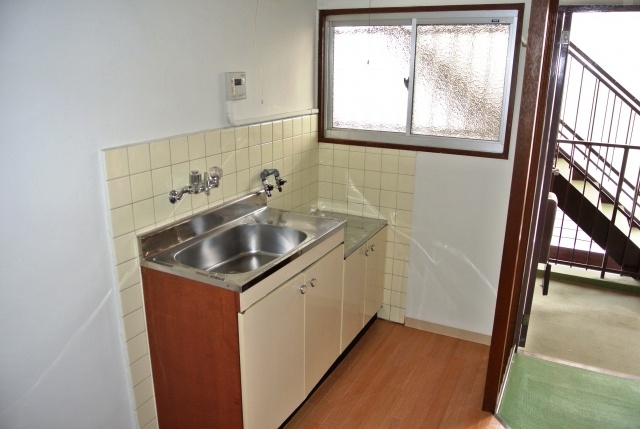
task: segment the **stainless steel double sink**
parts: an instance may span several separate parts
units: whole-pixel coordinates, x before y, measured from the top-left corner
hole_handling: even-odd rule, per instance
[[[237,291],[242,292],[314,247],[345,226],[345,220],[295,213],[267,207],[267,198],[263,191],[240,198],[230,203],[154,230],[139,237],[139,247],[141,254],[141,265]]]

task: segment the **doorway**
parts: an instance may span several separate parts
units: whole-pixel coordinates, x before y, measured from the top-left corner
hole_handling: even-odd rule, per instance
[[[538,258],[542,251],[540,247],[542,241],[540,233],[544,228],[543,209],[544,205],[541,201],[546,201],[551,187],[551,180],[550,173],[553,167],[557,167],[558,152],[556,148],[556,141],[558,137],[558,115],[564,104],[561,100],[565,92],[563,87],[567,62],[566,57],[570,42],[580,43],[577,40],[582,40],[584,52],[590,50],[587,46],[596,42],[585,41],[594,33],[600,37],[597,42],[609,48],[605,54],[617,60],[628,60],[631,55],[610,55],[612,51],[619,50],[622,44],[618,43],[614,49],[611,42],[607,40],[607,36],[613,37],[614,32],[622,29],[623,15],[616,17],[611,14],[624,13],[625,20],[630,14],[635,14],[631,20],[635,22],[633,30],[640,26],[640,11],[638,7],[632,8],[613,7],[609,8],[583,7],[563,7],[558,10],[558,24],[555,36],[556,40],[552,65],[552,79],[549,92],[546,116],[545,130],[542,135],[548,138],[542,143],[548,147],[541,149],[540,167],[538,170],[535,201],[532,219],[531,237],[527,253],[527,259],[525,263],[529,270],[525,272],[522,284],[522,289],[520,308],[523,309],[516,324],[515,335],[513,340],[515,345],[512,350],[514,354],[513,358],[509,360],[521,375],[527,376],[527,368],[536,365],[537,359],[530,360],[532,354],[529,349],[534,349],[535,341],[526,338],[533,333],[536,320],[540,313],[536,317],[536,311],[531,311],[532,307],[536,308],[536,303],[550,304],[544,301],[547,297],[537,292],[539,279],[536,272]],[[601,331],[598,335],[595,330],[587,327],[581,341],[587,341],[590,347],[605,353],[617,353],[617,348],[606,347],[598,344],[598,337],[608,336],[608,330]],[[565,327],[570,324],[581,325],[587,325],[586,321],[570,320],[558,320],[555,326],[552,322],[546,329],[542,329],[534,335],[544,336],[549,333],[556,334],[560,327]],[[635,77],[636,73],[630,79],[626,79],[623,73],[618,73],[620,81],[629,80],[628,85],[640,84],[639,80]],[[576,338],[566,331],[559,334],[558,338],[566,343]],[[629,304],[628,313],[636,313],[640,316],[640,301],[636,304]],[[585,29],[583,37],[573,37],[571,30],[581,27]],[[553,345],[543,353],[533,353],[537,356],[544,355],[547,359],[553,352]],[[577,301],[566,294],[561,296],[559,301]],[[549,380],[547,387],[547,393],[554,390],[554,380]],[[552,317],[554,312],[568,312],[561,308],[557,308],[548,312]],[[596,313],[592,311],[585,311],[586,317],[593,319]],[[607,27],[605,18],[613,18],[614,25]],[[600,62],[611,64],[611,60],[600,55]],[[509,394],[509,380],[504,395],[513,395],[514,389]],[[637,356],[640,349],[633,349],[631,355]],[[619,304],[612,313],[621,313]],[[571,359],[564,359],[552,356],[557,361],[566,361]],[[580,367],[594,366],[578,362]],[[637,52],[637,46],[630,49],[629,52]],[[545,410],[541,409],[533,412],[543,414]],[[555,289],[560,293],[561,287],[556,285]],[[618,41],[626,36],[615,36]],[[545,400],[553,401],[553,395]],[[594,395],[592,400],[597,401],[598,396]],[[631,321],[632,325],[637,326],[637,322]],[[596,133],[592,133],[589,137],[593,138]],[[632,41],[640,40],[637,36]],[[625,303],[630,303],[625,296]],[[628,62],[625,67],[631,68]],[[632,398],[638,398],[636,393]],[[620,322],[613,321],[613,325]],[[529,385],[533,384],[529,378]],[[564,394],[571,395],[570,391]],[[590,408],[587,402],[585,407]],[[581,15],[587,18],[583,20]],[[505,400],[509,403],[509,397]],[[637,57],[632,60],[638,61]],[[538,323],[542,323],[539,318]],[[556,343],[556,348],[560,348]],[[551,120],[555,117],[556,121]]]
[[[640,147],[640,130],[634,133],[634,122],[639,115],[636,95],[640,97],[640,81],[637,74],[640,58],[637,53],[640,36],[640,11],[615,8],[600,10],[582,7],[562,7],[557,21],[561,24],[561,43],[557,45],[557,90],[547,112],[550,125],[549,148],[554,153],[545,160],[553,165],[556,176],[563,173],[559,171],[559,161],[572,162],[577,145],[557,142],[569,138],[581,148],[586,147],[583,140],[597,142],[587,148],[601,164],[591,163],[585,171],[599,183],[605,183],[605,169],[616,169],[606,159],[616,157],[617,143]],[[603,260],[603,249],[564,213],[560,209],[556,215],[550,255],[555,271],[559,271],[564,280],[552,280],[549,295],[545,296],[537,285],[543,280],[532,270],[523,300],[524,312],[519,340],[521,351],[549,358],[640,377],[640,363],[636,364],[632,357],[640,352],[640,335],[634,327],[640,325],[640,297],[637,293],[640,283],[629,278],[606,272],[607,280],[595,281],[599,274],[605,277],[606,262],[601,271],[586,271],[588,260]],[[631,151],[626,174],[633,183],[638,184],[638,152]],[[541,194],[544,201],[548,192],[543,181]],[[587,183],[583,174],[579,180],[573,179],[574,184]],[[636,194],[630,205],[635,205],[638,199]],[[546,219],[539,219],[539,227]]]

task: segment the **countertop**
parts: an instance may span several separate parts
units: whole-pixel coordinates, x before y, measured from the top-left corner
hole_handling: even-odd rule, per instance
[[[342,220],[346,220],[345,237],[345,259],[388,223],[386,219],[379,219],[328,211],[318,211],[314,215],[324,217],[329,217]]]

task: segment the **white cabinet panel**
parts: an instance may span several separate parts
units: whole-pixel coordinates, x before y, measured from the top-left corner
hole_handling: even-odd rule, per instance
[[[385,227],[371,238],[368,242],[368,248],[366,268],[366,282],[364,318],[364,324],[368,323],[382,306],[384,291],[384,271],[386,255],[386,245],[387,227]]]
[[[307,292],[305,296],[305,395],[311,391],[337,358],[340,353],[341,319],[342,303],[342,279],[344,255],[344,247],[340,245],[306,271]]]
[[[299,274],[251,307],[243,314],[239,314],[244,428],[252,429],[277,428],[298,406],[304,399],[304,297],[299,288],[304,285],[304,274]]]
[[[352,253],[345,261],[344,273],[343,318],[342,332],[341,353],[349,345],[363,328],[365,293],[366,261],[365,251],[367,247],[366,243]]]
[[[317,262],[282,285],[247,309],[244,313],[239,314],[243,415],[245,429],[270,429],[279,427],[302,402],[339,356],[340,352],[344,246],[340,244]]]
[[[373,236],[363,245],[346,258],[344,272],[343,314],[341,352],[343,352],[382,306],[384,291],[384,271],[385,267],[387,227],[385,226]]]

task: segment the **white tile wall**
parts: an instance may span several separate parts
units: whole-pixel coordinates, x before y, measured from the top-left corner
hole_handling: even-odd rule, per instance
[[[379,317],[403,324],[404,320],[416,152],[408,151],[317,143],[317,115],[310,115],[285,120],[219,130],[212,130],[145,143],[105,150],[104,157],[114,254],[121,301],[121,308],[139,427],[145,429],[158,428],[143,304],[137,245],[137,234],[221,204],[260,188],[259,172],[266,168],[277,168],[287,181],[282,193],[274,192],[268,203],[272,207],[306,213],[314,208],[387,219],[390,226],[388,234],[384,302]],[[187,185],[190,171],[194,169],[204,171],[214,166],[222,167],[224,171],[219,188],[212,190],[210,194],[187,195],[174,206],[167,197],[169,191]]]
[[[416,151],[410,151],[341,145],[320,142],[318,158],[318,209],[386,219],[390,226],[387,241],[387,258],[385,266],[385,288],[383,307],[378,313],[379,317],[400,323],[404,323],[407,278],[408,274],[408,253],[411,222],[416,155]]]
[[[272,207],[308,213],[318,202],[318,162],[317,121],[315,116],[302,117],[248,126],[202,132],[151,142],[104,150],[104,158],[114,256],[120,293],[121,308],[139,427],[146,429],[158,428],[142,294],[137,245],[137,234],[221,204],[260,188],[259,172],[266,168],[277,168],[287,181],[282,193],[274,192],[268,203]],[[187,195],[174,206],[168,199],[168,191],[188,185],[190,170],[205,171],[214,166],[223,167],[223,174],[220,187],[211,191],[210,196],[204,194]]]

